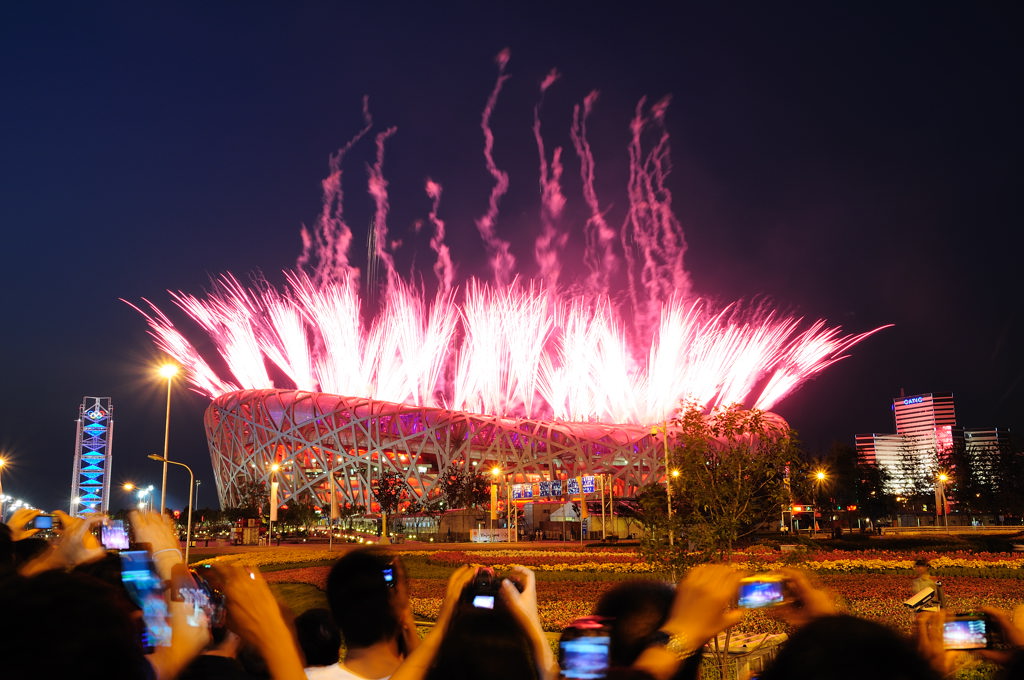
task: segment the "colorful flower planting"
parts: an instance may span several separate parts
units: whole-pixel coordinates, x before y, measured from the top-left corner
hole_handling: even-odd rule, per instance
[[[538,573],[538,600],[545,629],[558,631],[574,618],[588,614],[602,593],[625,577],[657,577],[650,566],[640,562],[638,554],[628,550],[579,551],[561,550],[489,550],[395,551],[404,557],[411,576],[410,583],[414,613],[427,621],[436,618],[445,587],[444,572],[465,563],[495,566],[500,573],[515,565],[526,565]],[[842,553],[835,551],[801,555],[801,565],[815,573],[821,585],[833,591],[851,613],[909,630],[913,623],[913,613],[901,603],[910,595],[910,568],[919,554],[910,555],[890,552]],[[940,575],[952,611],[972,611],[983,605],[1012,609],[1024,601],[1024,579],[1013,573],[1024,568],[1024,559],[1012,554],[984,553],[947,553],[943,555],[923,553]],[[218,557],[209,562],[238,562],[266,567],[335,560],[341,553],[300,549],[282,550]],[[270,571],[265,575],[269,582],[305,582],[324,589],[329,568],[323,565]],[[775,633],[785,631],[785,626],[764,611],[750,611],[739,628],[750,633]],[[738,555],[737,568],[782,566],[783,559],[777,554]],[[439,576],[424,578],[417,575],[421,565],[427,565]],[[967,575],[941,576],[942,569],[963,569]],[[994,568],[1009,569],[1014,577],[1002,577],[992,574]]]

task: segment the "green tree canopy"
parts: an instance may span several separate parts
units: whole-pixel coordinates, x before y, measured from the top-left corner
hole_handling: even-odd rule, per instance
[[[750,534],[761,524],[780,520],[782,507],[790,502],[786,476],[798,462],[794,431],[761,410],[745,410],[738,406],[725,407],[708,415],[690,405],[672,422],[670,468],[679,470],[679,476],[670,476],[674,500],[673,511],[677,514],[687,540],[699,549],[730,555],[736,541]]]

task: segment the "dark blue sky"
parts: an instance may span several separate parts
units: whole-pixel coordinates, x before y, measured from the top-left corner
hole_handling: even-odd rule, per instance
[[[113,396],[115,406],[114,481],[159,482],[159,465],[144,458],[162,447],[164,393],[147,372],[154,355],[142,318],[117,298],[153,300],[168,308],[167,288],[200,293],[217,273],[262,271],[275,282],[300,252],[299,227],[316,217],[328,156],[360,127],[360,98],[368,94],[378,127],[398,126],[386,153],[394,229],[405,234],[430,208],[421,187],[428,175],[446,186],[442,212],[462,274],[472,273],[482,253],[471,220],[484,212],[490,181],[481,159],[480,111],[493,83],[495,54],[511,47],[510,78],[495,115],[496,157],[514,182],[497,229],[528,251],[537,214],[536,159],[529,128],[538,83],[552,67],[564,75],[544,101],[549,143],[567,145],[570,108],[594,87],[602,93],[591,123],[604,202],[622,208],[628,119],[638,98],[674,96],[668,119],[675,161],[670,186],[689,242],[687,261],[697,292],[720,301],[766,296],[788,311],[825,318],[853,332],[895,323],[777,407],[814,450],[864,431],[892,431],[889,400],[899,392],[953,391],[965,426],[1019,426],[1024,402],[1019,231],[1022,143],[1020,10],[1011,3],[735,3],[713,8],[643,1],[627,3],[351,3],[347,2],[7,3],[0,12],[2,290],[4,317],[0,447],[15,463],[3,473],[4,490],[45,507],[67,507],[78,403],[84,395]],[[172,407],[171,455],[195,466],[207,504],[214,492],[201,421],[204,399],[180,389]],[[371,158],[366,144],[347,167],[346,188],[353,225],[368,223],[363,164]],[[171,504],[182,504],[187,483],[171,472]]]

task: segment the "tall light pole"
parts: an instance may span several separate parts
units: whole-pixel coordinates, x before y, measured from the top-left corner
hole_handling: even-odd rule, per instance
[[[821,486],[827,481],[828,475],[824,470],[819,469],[814,474],[816,494],[815,505],[815,511],[812,515],[812,526],[816,525],[813,515],[820,513],[821,509],[820,505],[821,497]]]
[[[947,506],[945,492],[945,487],[949,480],[949,476],[945,472],[940,472],[937,477],[936,494],[936,509],[937,513],[941,512],[944,525],[948,531],[948,521]]]
[[[664,465],[666,482],[667,504],[668,534],[669,547],[674,546],[674,532],[672,528],[672,499],[671,478],[679,476],[679,470],[670,471],[669,466],[668,424],[667,418],[666,418],[661,429],[663,440]],[[658,427],[652,428],[652,435],[658,433],[659,429]]]
[[[6,497],[4,496],[2,482],[2,474],[3,468],[6,464],[6,460],[0,457],[0,523],[4,523],[4,519],[5,503]]]
[[[171,399],[171,390],[173,379],[178,373],[178,366],[174,364],[165,364],[159,367],[159,374],[167,380],[166,412],[165,421],[165,431],[163,453],[163,461],[160,509],[161,516],[165,510],[167,473],[169,434],[170,411]]]
[[[490,522],[490,530],[488,540],[490,542],[494,540],[494,535],[493,531],[494,527],[494,518],[495,520],[497,510],[496,505],[498,495],[497,490],[498,477],[501,475],[501,469],[499,466],[495,466],[490,471],[492,476],[491,489],[491,501]]]
[[[188,472],[190,476],[188,505],[187,512],[186,539],[186,545],[184,553],[184,559],[186,567],[189,563],[189,550],[191,542],[192,509],[193,503],[194,476],[190,467],[183,463],[169,460],[156,454],[151,454],[147,457],[153,460],[161,461],[164,465],[165,471],[167,464],[177,465],[185,468]]]
[[[271,478],[270,503],[268,525],[268,539],[267,546],[270,547],[273,543],[273,524],[277,514],[277,487],[276,474],[280,468],[279,464],[275,462],[270,467],[270,471],[275,476]]]

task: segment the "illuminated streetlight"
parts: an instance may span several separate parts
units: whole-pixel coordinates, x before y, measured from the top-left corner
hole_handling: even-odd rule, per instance
[[[271,484],[270,503],[268,525],[268,530],[267,543],[268,547],[272,545],[273,541],[273,525],[277,512],[277,493],[278,483],[276,479],[272,479]],[[277,473],[282,467],[276,462],[270,465],[270,469],[271,473]]]
[[[6,464],[6,459],[0,457],[0,523],[4,523],[4,516],[5,506],[4,506],[6,498],[3,493],[2,478],[2,474],[3,468]]]
[[[667,512],[668,526],[668,541],[670,547],[674,545],[674,532],[672,528],[672,496],[671,481],[670,477],[678,477],[678,470],[670,472],[669,467],[668,425],[668,422],[666,418],[660,431],[663,435],[663,441],[664,463],[666,475]],[[659,431],[658,426],[651,429],[651,435],[656,435]]]
[[[828,478],[828,474],[825,470],[819,469],[813,475],[815,482],[815,500],[816,510],[814,514],[820,514],[821,508],[821,488]],[[812,515],[812,524],[818,524]]]
[[[190,467],[183,463],[169,460],[156,454],[150,454],[148,458],[154,460],[161,461],[166,469],[167,464],[177,465],[185,468],[188,472],[190,476],[186,531],[186,545],[184,555],[184,560],[186,567],[189,563],[189,551],[191,540],[192,508],[193,500],[194,475]]]
[[[171,390],[173,379],[177,374],[179,370],[177,365],[168,363],[159,367],[158,371],[159,375],[167,380],[167,389],[164,444],[162,460],[166,461],[163,463],[161,492],[160,511],[161,515],[164,513],[166,505],[166,489],[168,454],[170,409],[171,401]]]
[[[497,485],[497,481],[498,477],[501,473],[501,467],[495,466],[489,471],[492,476],[491,487],[491,499],[489,516],[490,526],[488,541],[491,542],[494,540],[493,528],[494,530],[494,521],[496,517]]]
[[[940,471],[937,476],[937,482],[935,490],[936,512],[937,516],[941,512],[945,526],[948,531],[948,521],[947,502],[945,494],[945,487],[951,478],[944,472]]]

